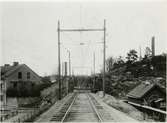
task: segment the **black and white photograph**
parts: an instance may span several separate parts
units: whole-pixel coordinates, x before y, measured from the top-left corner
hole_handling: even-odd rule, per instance
[[[0,96],[0,121],[6,123],[41,122],[46,123],[53,122],[108,122],[112,123],[119,122],[167,122],[166,99],[166,76],[167,38],[167,0],[0,0]]]

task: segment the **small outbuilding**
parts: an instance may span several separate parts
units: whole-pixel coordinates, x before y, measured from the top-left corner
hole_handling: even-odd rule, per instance
[[[147,82],[142,83],[136,87],[127,94],[128,100],[130,102],[136,103],[141,105],[145,105],[156,108],[163,110],[166,110],[166,89],[160,85],[156,83],[151,83],[147,81]]]

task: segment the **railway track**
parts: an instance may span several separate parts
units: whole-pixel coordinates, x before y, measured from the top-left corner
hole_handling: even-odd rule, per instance
[[[94,101],[93,101],[91,96],[87,93],[75,93],[72,98],[66,103],[65,104],[62,108],[57,114],[53,115],[53,116],[50,121],[65,122],[101,122],[103,121],[102,116],[97,108],[98,107]]]
[[[93,97],[90,93],[89,96],[91,99],[91,100],[93,103],[95,107],[98,112],[98,114],[101,118],[103,122],[109,122],[114,121],[114,119],[110,114],[110,113],[106,111],[103,107],[94,97],[94,95]]]
[[[64,117],[68,109],[72,103],[75,99],[76,98],[76,94],[75,94],[66,102],[58,113],[56,112],[52,117],[50,121],[56,121],[58,122],[62,121],[63,117]]]

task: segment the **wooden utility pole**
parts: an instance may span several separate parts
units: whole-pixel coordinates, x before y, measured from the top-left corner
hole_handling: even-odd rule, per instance
[[[93,90],[95,87],[95,53],[94,51],[93,58],[93,73],[94,77],[93,80]]]
[[[68,49],[67,51],[69,54],[69,78],[71,78],[71,60],[70,51]],[[67,95],[69,91],[69,79],[67,82]]]
[[[71,58],[70,51],[68,49],[69,57],[69,76],[71,76]]]
[[[68,94],[68,86],[67,73],[67,62],[64,62],[64,74],[65,82],[63,82],[64,84],[63,88],[64,87],[66,87],[66,94]],[[64,80],[64,79],[63,78],[63,80]]]
[[[59,97],[58,97],[60,101],[61,99],[61,65],[60,52],[60,23],[58,20],[58,75],[59,89]]]
[[[104,52],[103,57],[103,98],[105,95],[105,66],[106,52],[106,21],[104,19],[104,39],[103,52]]]
[[[95,53],[94,51],[93,58],[94,70],[94,76],[95,74]]]

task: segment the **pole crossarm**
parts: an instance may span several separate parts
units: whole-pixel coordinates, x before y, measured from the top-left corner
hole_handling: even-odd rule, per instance
[[[61,82],[61,62],[60,57],[61,59],[60,54],[60,50],[61,52],[60,47],[61,49],[60,45],[60,41],[61,43],[60,38],[60,32],[79,32],[94,31],[103,31],[104,36],[104,40],[103,45],[104,43],[103,47],[104,51],[103,49],[104,56],[103,54],[103,81],[101,82],[103,82],[102,86],[103,84],[102,90],[103,88],[103,98],[105,95],[105,69],[106,53],[106,22],[104,19],[104,28],[84,28],[86,29],[82,28],[71,29],[65,28],[67,29],[61,29],[60,27],[60,23],[58,20],[58,30],[57,28],[58,34],[58,62],[59,68],[58,66],[58,71],[59,75],[58,73],[59,87],[59,100],[60,100],[62,95],[61,94],[62,90],[61,92],[61,85],[62,87]],[[75,66],[72,68],[83,68],[81,69],[86,68],[90,68],[88,67],[75,67]],[[69,63],[71,64],[70,61],[71,63],[70,58],[70,51],[69,54]],[[71,69],[71,65],[70,67],[69,69]]]
[[[104,29],[60,29],[61,32],[71,32],[69,31],[73,32],[77,31],[81,32],[86,31],[104,31]]]
[[[84,66],[86,67],[82,66],[84,67],[80,66],[73,66],[73,68],[87,68],[85,69],[90,68],[92,67],[88,67]]]

